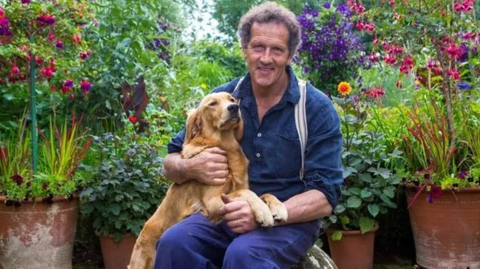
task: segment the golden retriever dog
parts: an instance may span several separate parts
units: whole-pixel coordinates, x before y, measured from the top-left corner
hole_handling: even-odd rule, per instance
[[[233,200],[245,200],[250,204],[256,220],[260,225],[266,227],[273,226],[275,222],[283,222],[287,220],[287,211],[283,204],[273,195],[265,194],[260,198],[254,193],[248,189],[248,161],[239,143],[243,135],[243,123],[238,105],[233,97],[227,92],[209,94],[201,102],[197,109],[190,112],[187,119],[186,132],[182,153],[183,158],[191,158],[207,148],[218,147],[227,152],[229,171],[225,184],[220,186],[205,185],[195,180],[190,180],[182,184],[172,184],[162,202],[154,214],[145,224],[135,244],[129,265],[129,269],[149,269],[153,268],[155,256],[155,247],[157,241],[167,229],[184,218],[196,212],[202,212],[214,223],[222,222],[222,216],[217,212],[224,204],[221,198],[222,194],[226,194]]]

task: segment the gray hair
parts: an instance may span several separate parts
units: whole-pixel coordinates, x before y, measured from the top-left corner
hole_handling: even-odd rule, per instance
[[[254,23],[279,23],[283,24],[287,27],[289,34],[288,46],[289,52],[289,56],[293,56],[300,45],[301,29],[299,23],[292,11],[274,2],[266,2],[250,9],[246,14],[241,17],[238,29],[238,36],[239,36],[242,48],[246,48],[251,38],[251,28]]]

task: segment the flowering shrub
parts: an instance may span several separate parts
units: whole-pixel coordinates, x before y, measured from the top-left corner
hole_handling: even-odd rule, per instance
[[[73,100],[78,95],[87,95],[91,89],[89,78],[82,73],[82,66],[92,53],[82,36],[83,31],[93,19],[91,14],[89,1],[11,1],[10,5],[0,7],[0,103],[4,104],[1,110],[2,114],[11,115],[21,115],[28,101],[28,79],[33,75],[40,103],[45,100],[49,100],[51,93],[55,95],[54,99],[68,99]],[[2,117],[2,121],[11,119],[11,117]]]
[[[409,103],[399,124],[405,124],[408,128],[408,132],[399,135],[395,138],[406,154],[407,167],[411,173],[411,181],[422,185],[421,189],[433,190],[440,186],[442,189],[475,186],[478,181],[478,147],[474,146],[477,134],[471,132],[477,129],[480,112],[478,108],[478,90],[480,70],[476,67],[479,61],[478,50],[480,39],[478,32],[480,25],[474,14],[474,0],[454,1],[441,0],[413,1],[376,1],[372,8],[365,10],[361,3],[354,0],[348,0],[348,6],[354,13],[352,19],[359,25],[374,24],[372,51],[368,54],[370,61],[378,66],[390,66],[399,70],[399,79],[396,87],[403,87],[399,80],[406,77],[415,81],[417,92],[413,102]],[[358,30],[365,33],[365,28],[358,26]]]
[[[344,137],[343,144],[342,164],[344,173],[345,182],[341,189],[342,195],[333,215],[326,218],[327,228],[336,230],[332,235],[332,239],[339,240],[343,237],[340,230],[360,230],[364,233],[373,229],[376,220],[382,214],[387,213],[389,209],[397,207],[394,201],[397,186],[401,181],[399,170],[401,152],[393,148],[388,148],[385,135],[380,129],[372,125],[372,118],[364,101],[368,96],[360,92],[360,95],[354,97],[346,96],[341,98],[333,97],[336,109],[340,116],[342,132]],[[345,88],[351,90],[351,86],[341,82],[338,87],[339,94],[345,93]]]
[[[328,93],[337,94],[335,90],[337,85],[338,81],[354,79],[358,77],[357,69],[363,67],[368,68],[368,63],[367,58],[364,53],[364,46],[360,41],[360,37],[354,31],[354,26],[350,19],[351,13],[347,6],[342,4],[335,7],[327,2],[318,10],[307,8],[297,17],[302,29],[302,34],[301,38],[302,44],[298,52],[298,59],[296,59],[303,68],[303,70],[317,87]]]

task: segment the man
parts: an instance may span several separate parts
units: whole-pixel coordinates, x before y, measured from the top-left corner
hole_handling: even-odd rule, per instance
[[[247,201],[227,201],[220,211],[225,221],[216,226],[198,212],[167,230],[158,243],[155,268],[176,268],[180,269],[199,268],[288,268],[297,262],[314,243],[318,236],[320,227],[320,218],[330,215],[339,198],[339,187],[342,182],[341,157],[342,141],[339,118],[330,101],[326,96],[308,84],[306,107],[308,130],[308,139],[305,152],[305,174],[304,181],[300,178],[301,152],[294,114],[294,106],[298,103],[300,94],[297,78],[289,65],[300,43],[300,28],[293,13],[274,3],[268,2],[251,9],[240,21],[239,34],[243,52],[248,68],[248,73],[232,95],[241,100],[240,106],[245,125],[242,147],[249,161],[249,177],[250,189],[258,194],[271,193],[283,202],[288,212],[288,223],[269,228],[258,227]],[[210,148],[191,159],[182,159],[180,153],[184,135],[184,130],[170,141],[169,152],[164,164],[165,176],[179,184],[191,179],[207,184],[223,184],[228,173],[225,152],[218,148]],[[214,90],[232,92],[238,83],[237,79]]]

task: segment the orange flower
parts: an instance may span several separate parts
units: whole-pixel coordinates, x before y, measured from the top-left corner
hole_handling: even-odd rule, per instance
[[[337,89],[339,93],[343,96],[344,96],[348,95],[351,91],[351,85],[347,82],[340,82]]]

